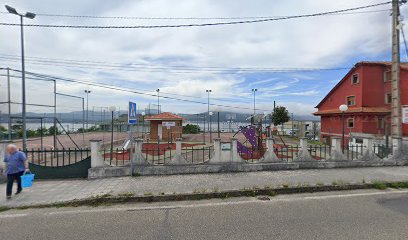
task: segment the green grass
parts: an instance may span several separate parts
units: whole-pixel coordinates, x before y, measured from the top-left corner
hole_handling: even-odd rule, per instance
[[[276,192],[272,190],[268,192],[267,195],[273,197],[277,195],[277,192]]]
[[[0,212],[2,212],[10,210],[10,208],[5,206],[0,206]]]
[[[133,197],[135,194],[132,192],[125,192],[123,193],[119,193],[118,196],[121,197]]]
[[[387,186],[385,182],[383,181],[373,181],[373,183],[372,183],[374,188],[376,189],[383,190],[387,188]]]

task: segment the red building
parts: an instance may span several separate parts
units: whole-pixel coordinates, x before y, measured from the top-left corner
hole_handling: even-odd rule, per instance
[[[147,117],[143,120],[150,121],[150,140],[157,140],[159,139],[165,141],[170,141],[168,140],[174,141],[178,138],[182,138],[182,121],[185,119],[182,117],[168,112],[164,112],[159,114]],[[172,126],[165,126],[166,124]]]
[[[390,135],[391,127],[391,62],[359,62],[353,67],[335,87],[331,90],[317,106],[318,111],[313,114],[321,117],[321,140],[329,142],[332,137],[342,137],[342,120],[339,106],[343,104],[348,105],[348,110],[345,114],[345,126],[346,142],[349,140],[354,143],[362,143],[364,137],[373,137],[377,139],[385,139],[385,135]],[[400,82],[401,92],[400,94],[402,107],[408,107],[408,63],[401,63],[401,78]],[[408,137],[408,125],[403,123],[403,136]]]

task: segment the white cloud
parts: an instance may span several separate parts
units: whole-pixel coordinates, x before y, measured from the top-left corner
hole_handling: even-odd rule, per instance
[[[260,84],[259,99],[267,105],[271,97],[292,96],[315,96],[319,94],[312,84],[301,89],[291,89],[303,81],[317,78],[308,73],[293,74],[291,80],[279,81],[270,76],[253,80],[248,80],[239,75],[218,74],[210,72],[174,73],[174,70],[153,72],[148,68],[154,66],[165,67],[171,65],[235,67],[330,67],[348,64],[349,58],[368,57],[375,57],[384,53],[390,47],[390,17],[386,12],[378,13],[332,16],[300,19],[266,23],[186,29],[152,29],[94,30],[26,28],[26,56],[40,56],[54,58],[82,59],[107,62],[148,64],[147,68],[140,68],[135,71],[121,71],[94,69],[83,65],[80,69],[57,66],[37,65],[27,60],[27,70],[41,72],[83,80],[118,85],[129,88],[150,90],[154,94],[154,89],[159,88],[164,92],[199,97],[198,101],[206,101],[205,89],[212,89],[215,101],[235,102],[237,105],[251,101],[251,85]],[[171,0],[127,1],[102,2],[94,0],[85,2],[76,0],[55,2],[50,0],[36,1],[20,1],[9,3],[19,9],[41,13],[71,14],[80,15],[179,17],[194,16],[270,16],[312,13],[377,3],[378,1],[369,0],[353,1],[355,0],[329,1],[325,0],[269,1],[259,0],[255,1],[233,0],[222,1],[210,0]],[[50,18],[39,16],[35,19],[26,21],[32,23],[114,25],[174,24],[186,22],[188,20],[143,20]],[[92,87],[92,104],[105,105],[115,104],[125,106],[127,99],[132,98],[143,104],[154,101],[154,97],[146,97]],[[19,55],[20,48],[18,28],[8,27],[0,27],[0,36],[8,36],[0,39],[0,53]],[[60,83],[58,88],[68,94],[83,95],[84,86]],[[315,99],[303,99],[301,104],[289,103],[294,110],[312,112]],[[194,104],[172,102],[170,109],[177,112],[205,108]],[[15,16],[1,15],[4,22],[17,22]],[[4,61],[0,64],[20,68],[19,62]],[[43,92],[51,91],[48,87]]]

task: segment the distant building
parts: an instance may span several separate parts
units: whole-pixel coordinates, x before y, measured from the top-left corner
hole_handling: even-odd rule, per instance
[[[300,137],[306,137],[313,136],[318,134],[320,128],[320,124],[319,122],[311,121],[291,120],[289,120],[289,121],[283,124],[283,128],[282,129],[282,125],[279,125],[274,128],[282,135],[288,135]]]
[[[321,139],[329,142],[332,137],[342,137],[342,120],[339,106],[343,104],[347,104],[349,108],[345,115],[345,128],[346,142],[350,140],[354,143],[362,143],[364,137],[371,137],[383,140],[385,136],[389,136],[391,129],[391,103],[392,99],[391,90],[391,62],[358,62],[343,78],[324,98],[316,107],[319,110],[313,114],[321,117]],[[408,108],[408,63],[401,63],[401,79],[400,83],[401,91],[401,105]],[[408,137],[408,125],[403,123],[403,136]]]
[[[185,119],[182,117],[168,112],[164,112],[159,114],[146,117],[145,118],[146,121],[150,121],[150,140],[157,140],[159,139],[163,141],[175,140],[177,138],[182,138],[182,121]]]

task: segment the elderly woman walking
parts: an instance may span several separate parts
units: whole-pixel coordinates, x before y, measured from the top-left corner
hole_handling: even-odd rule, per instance
[[[10,199],[12,194],[12,188],[15,179],[17,182],[17,190],[16,194],[22,193],[21,177],[25,172],[29,172],[29,165],[24,152],[19,151],[16,145],[11,144],[6,147],[6,155],[3,161],[6,166],[7,182],[7,186],[6,193],[7,199]]]

